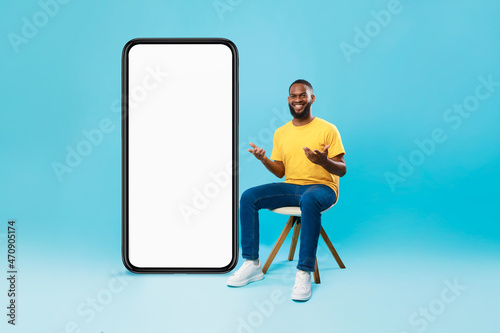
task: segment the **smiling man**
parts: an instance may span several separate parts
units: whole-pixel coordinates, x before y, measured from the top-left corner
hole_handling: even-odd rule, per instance
[[[227,281],[228,286],[239,287],[264,278],[259,257],[259,210],[290,206],[297,206],[301,208],[301,227],[299,257],[295,282],[291,296],[293,300],[306,301],[311,297],[311,274],[314,270],[318,240],[321,226],[321,212],[337,201],[339,177],[345,176],[346,168],[344,157],[345,152],[336,126],[311,114],[311,107],[315,100],[312,86],[308,81],[300,79],[293,82],[289,88],[288,104],[293,119],[275,131],[273,141],[273,148],[270,158],[265,155],[265,151],[250,142],[252,149],[248,149],[268,170],[279,178],[285,177],[285,181],[266,184],[247,189],[242,195],[240,201],[240,216],[242,256],[246,261]]]

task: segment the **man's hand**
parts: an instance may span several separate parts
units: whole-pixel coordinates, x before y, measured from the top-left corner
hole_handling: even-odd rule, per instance
[[[317,148],[313,152],[310,148],[306,147],[303,147],[305,154],[310,161],[314,163],[319,165],[323,165],[326,163],[328,154],[328,149],[331,145],[326,145],[321,153]]]
[[[265,151],[261,148],[258,147],[254,144],[250,142],[249,144],[255,149],[248,149],[249,152],[253,154],[256,158],[262,162],[267,169],[279,178],[283,177],[285,173],[285,169],[284,165],[282,161],[272,161],[265,156]]]
[[[306,155],[310,161],[321,166],[330,173],[342,177],[346,174],[346,166],[344,158],[344,152],[338,155],[331,158],[327,158],[328,154],[328,149],[331,145],[326,145],[321,153],[318,149],[313,151],[307,147],[303,147]]]
[[[250,142],[249,144],[255,149],[248,149],[248,151],[254,155],[257,159],[261,161],[264,159],[265,155],[265,150],[262,148],[257,147],[256,145]]]

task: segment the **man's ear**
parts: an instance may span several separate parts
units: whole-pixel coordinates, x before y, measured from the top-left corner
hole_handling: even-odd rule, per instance
[[[311,96],[311,104],[314,103],[315,99],[315,95],[313,93]]]

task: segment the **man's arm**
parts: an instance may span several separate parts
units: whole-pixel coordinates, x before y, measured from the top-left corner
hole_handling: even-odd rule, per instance
[[[323,149],[323,153],[316,149],[316,150],[312,151],[309,147],[303,147],[306,155],[310,161],[321,166],[330,173],[334,174],[340,177],[344,176],[346,173],[346,166],[344,158],[344,152],[331,158],[327,158],[329,145],[328,145]]]
[[[253,154],[256,158],[262,162],[266,168],[276,176],[279,178],[283,177],[285,173],[285,169],[284,164],[280,161],[272,161],[268,158],[265,155],[265,150],[262,149],[250,142],[249,144],[255,149],[248,149],[249,152]]]
[[[269,159],[264,155],[264,157],[261,161],[267,169],[279,178],[283,177],[285,173],[285,169],[284,164],[280,161],[273,161]]]
[[[322,164],[318,164],[320,165],[324,168],[330,173],[334,174],[340,177],[344,176],[346,173],[346,166],[344,158],[344,153],[338,155],[331,158],[327,158]]]

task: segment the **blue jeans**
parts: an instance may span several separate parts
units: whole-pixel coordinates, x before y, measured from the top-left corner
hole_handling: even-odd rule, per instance
[[[306,271],[314,272],[317,246],[321,227],[321,211],[328,208],[335,202],[336,198],[335,192],[329,186],[322,184],[298,185],[281,182],[279,183],[271,183],[250,188],[243,192],[240,201],[240,210],[241,238],[242,254],[243,258],[255,260],[259,258],[259,215],[258,211],[261,209],[272,209],[287,206],[297,206],[301,208],[301,225],[299,258],[297,268]]]

